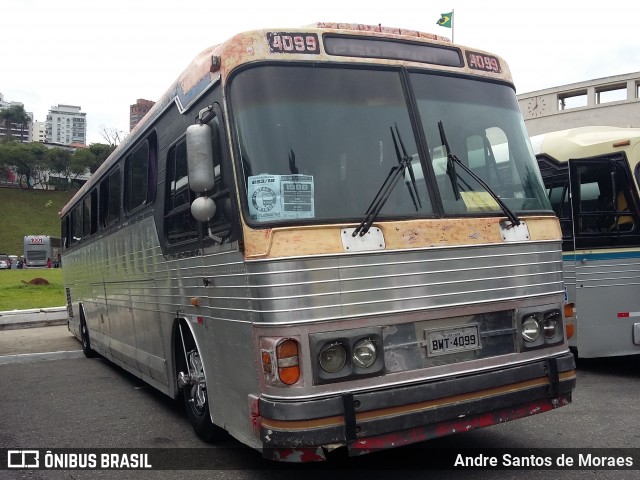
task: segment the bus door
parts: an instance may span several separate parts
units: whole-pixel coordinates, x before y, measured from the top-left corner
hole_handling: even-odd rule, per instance
[[[573,211],[571,204],[571,195],[568,162],[559,162],[542,153],[537,157],[546,190],[555,213],[559,219],[562,235],[563,265],[563,277],[565,292],[565,302],[576,304],[576,272]],[[568,339],[570,347],[577,348],[577,333]]]
[[[594,357],[640,353],[640,338],[634,338],[634,330],[640,328],[640,296],[638,292],[638,273],[640,269],[640,224],[638,214],[638,201],[629,167],[624,154],[619,154],[583,159],[569,160],[569,176],[572,206],[575,277],[576,333],[577,350],[580,357]]]

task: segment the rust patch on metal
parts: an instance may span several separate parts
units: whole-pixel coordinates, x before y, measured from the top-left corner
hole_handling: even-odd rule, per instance
[[[378,450],[407,445],[445,436],[461,432],[465,432],[522,418],[549,411],[559,407],[568,405],[570,401],[569,396],[562,396],[557,399],[546,399],[535,401],[513,408],[508,408],[486,413],[443,422],[436,424],[412,428],[404,431],[360,439],[350,446],[350,455],[362,455]]]
[[[326,457],[324,451],[321,447],[309,447],[307,448],[277,448],[265,450],[265,457],[269,458],[276,461],[294,463],[307,463],[312,462],[325,461]]]
[[[401,221],[374,225],[382,230],[387,250],[399,250],[403,249],[456,246],[468,246],[484,244],[503,244],[499,224],[502,219],[498,217],[486,218],[436,219]],[[274,258],[345,253],[340,238],[340,229],[354,225],[341,225],[286,227],[269,229],[253,229],[244,225],[245,258]],[[561,234],[558,220],[554,217],[524,217],[530,230],[530,241],[561,240]]]

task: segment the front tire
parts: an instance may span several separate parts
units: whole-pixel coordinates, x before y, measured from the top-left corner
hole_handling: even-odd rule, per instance
[[[202,440],[208,443],[213,443],[221,439],[224,435],[224,430],[214,424],[211,420],[205,373],[200,355],[194,341],[187,335],[184,344],[187,352],[180,346],[182,356],[187,358],[181,362],[185,370],[178,373],[179,377],[186,380],[182,388],[182,395],[188,418],[197,436]],[[180,334],[182,336],[182,328]]]

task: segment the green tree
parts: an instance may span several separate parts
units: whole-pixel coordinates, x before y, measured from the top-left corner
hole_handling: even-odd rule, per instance
[[[72,155],[70,151],[62,148],[52,148],[47,151],[47,158],[48,156],[51,171],[58,174],[67,180],[62,184],[57,184],[56,187],[63,187],[64,191],[68,189],[68,185],[72,174],[71,161]]]
[[[90,168],[92,175],[97,169],[108,157],[115,149],[117,147],[114,145],[110,145],[95,143],[90,145],[89,150],[95,156],[96,161]]]
[[[12,147],[10,159],[11,163],[14,167],[19,178],[20,187],[26,189],[31,189],[39,185],[47,189],[51,167],[51,162],[48,155],[48,150],[44,145],[37,143],[33,143],[23,144],[15,142]]]
[[[19,143],[15,141],[6,141],[0,144],[0,168],[4,169],[14,167],[21,156],[21,154],[18,148]]]
[[[17,124],[20,125],[21,133],[20,138],[24,140],[24,131],[26,126],[31,122],[31,118],[27,114],[22,105],[11,105],[11,106],[0,109],[0,121],[5,129],[5,136],[4,141],[11,141],[12,137],[11,129],[13,124]]]
[[[77,149],[71,158],[69,165],[69,172],[74,176],[69,178],[74,181],[78,176],[84,173],[88,170],[92,173],[90,169],[97,164],[97,160],[93,153],[88,149]]]

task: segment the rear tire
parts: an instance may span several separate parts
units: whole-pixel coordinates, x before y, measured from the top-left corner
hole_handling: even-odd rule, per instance
[[[85,318],[81,318],[80,322],[81,336],[82,348],[84,355],[88,358],[93,358],[96,356],[96,352],[91,349],[88,328],[84,319]]]

